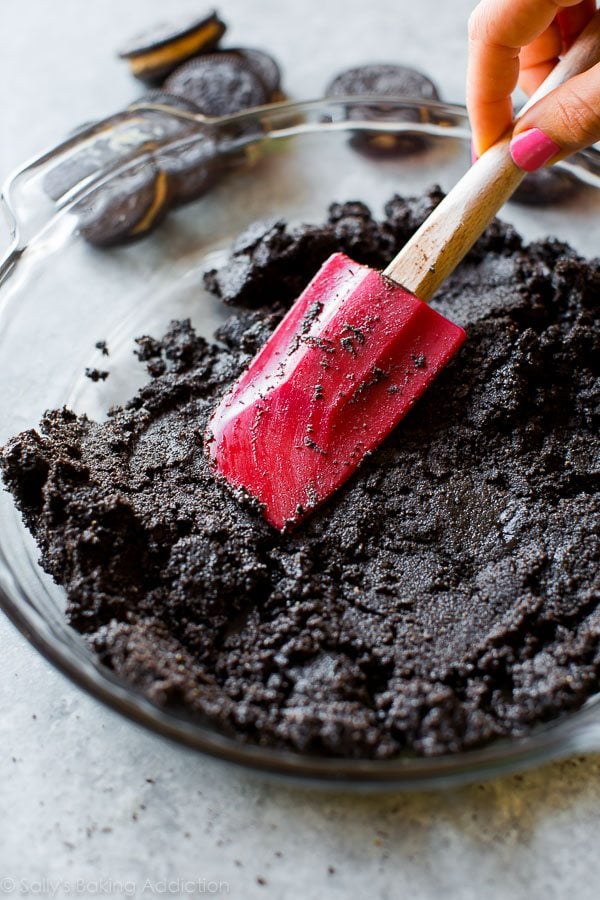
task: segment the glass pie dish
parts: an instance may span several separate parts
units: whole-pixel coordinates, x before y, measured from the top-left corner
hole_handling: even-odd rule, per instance
[[[367,202],[376,213],[393,193],[415,195],[437,182],[447,191],[468,165],[469,130],[464,107],[443,104],[356,97],[274,105],[212,121],[175,108],[141,105],[79,130],[64,143],[23,167],[7,181],[2,194],[5,254],[0,265],[0,443],[38,423],[45,410],[64,405],[97,419],[105,417],[109,408],[128,399],[145,380],[143,367],[132,356],[133,339],[142,334],[161,335],[173,318],[190,317],[197,331],[209,338],[228,312],[202,288],[201,272],[223,261],[235,237],[256,219],[283,217],[293,223],[321,221],[330,202],[354,198]],[[0,498],[0,605],[32,644],[78,685],[125,716],[173,740],[216,757],[274,774],[346,786],[418,788],[464,783],[600,747],[600,696],[593,697],[583,708],[533,730],[527,737],[500,741],[466,753],[429,758],[406,755],[387,761],[328,758],[287,753],[236,741],[204,723],[156,705],[101,664],[64,617],[65,594],[38,565],[38,550],[6,491]],[[219,175],[196,201],[176,208],[150,234],[136,242],[101,250],[83,237],[81,221],[104,190],[123,178],[152,166],[157,154],[187,146],[201,136],[211,139],[210,164]],[[510,204],[501,213],[529,240],[553,233],[587,257],[597,254],[600,205],[600,153],[591,149],[559,165],[573,191],[559,203],[534,206]],[[86,369],[103,368],[99,337],[109,344],[111,379],[99,385],[83,375]],[[72,162],[83,154],[89,163],[73,177]],[[369,140],[376,153],[355,152]],[[395,145],[402,153],[386,152]]]

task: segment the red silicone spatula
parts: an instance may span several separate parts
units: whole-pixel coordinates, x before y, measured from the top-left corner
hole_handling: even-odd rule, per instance
[[[426,302],[464,256],[526,174],[513,164],[509,151],[509,135],[484,154],[450,192],[382,274],[356,263],[342,253],[333,254],[324,264],[256,357],[218,406],[209,421],[205,447],[214,467],[233,487],[249,493],[262,504],[266,519],[278,530],[294,525],[334,492],[353,473],[367,453],[373,451],[406,414],[465,340],[464,331],[428,306]],[[530,104],[573,75],[590,67],[600,56],[600,17],[599,13],[532,98]]]

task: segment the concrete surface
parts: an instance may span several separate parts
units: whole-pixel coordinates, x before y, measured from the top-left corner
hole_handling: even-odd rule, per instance
[[[469,900],[510,898],[591,900],[600,896],[600,858],[597,851],[600,822],[600,757],[587,757],[555,764],[534,772],[443,794],[388,795],[370,798],[318,793],[267,783],[244,771],[227,768],[159,740],[101,707],[61,677],[0,616],[0,896],[181,896],[208,895],[254,898],[405,898],[427,900],[444,896]],[[112,111],[139,93],[113,52],[122,39],[168,12],[198,8],[189,0],[165,4],[159,0],[5,0],[0,6],[0,179],[27,157],[50,145],[80,122]],[[230,43],[271,47],[285,67],[285,84],[293,97],[317,96],[338,69],[363,61],[395,59],[424,68],[438,82],[446,99],[462,100],[469,0],[380,0],[366,5],[363,0],[224,0],[219,9],[230,25]]]

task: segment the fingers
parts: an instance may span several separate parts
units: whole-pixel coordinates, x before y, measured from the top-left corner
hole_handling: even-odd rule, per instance
[[[563,49],[563,40],[560,28],[557,22],[553,21],[549,27],[530,43],[521,50],[520,55],[520,63],[522,69],[526,69],[544,62],[558,59]]]
[[[544,34],[552,25],[558,10],[574,13],[574,8],[585,4],[586,9],[577,14],[589,17],[588,0],[582,4],[579,0],[482,0],[471,16],[469,23],[469,60],[467,80],[467,104],[473,130],[475,150],[480,154],[499,139],[512,123],[511,95],[519,76],[519,53],[522,47],[530,44]],[[525,85],[536,85],[547,73],[555,55],[556,28],[537,49],[536,53],[543,56],[551,52],[553,56],[533,62],[525,79]],[[571,34],[577,23],[571,17],[563,19],[564,33]],[[562,44],[563,33],[559,31]]]
[[[539,37],[523,48],[519,56],[520,64],[520,69],[518,81],[520,87],[528,94],[532,94],[547,76],[555,65],[563,49],[563,37],[556,19]]]
[[[575,39],[595,13],[596,0],[584,0],[575,6],[561,11],[546,31],[528,45],[523,47],[519,56],[520,61],[519,86],[530,96],[549,74],[561,55],[566,52]]]
[[[600,140],[600,62],[586,72],[572,78],[539,101],[517,121],[510,147],[514,162],[527,171],[533,171],[543,166],[561,159]]]
[[[479,156],[501,136],[509,127],[513,117],[513,109],[511,95],[516,85],[519,72],[518,50],[499,46],[492,51],[486,44],[478,40],[473,40],[470,45],[467,75],[467,104],[473,135],[474,149]]]
[[[576,6],[563,10],[557,14],[556,20],[562,35],[563,43],[563,52],[568,49],[585,26],[595,13],[596,9],[596,0],[583,0]]]
[[[582,0],[482,0],[474,10],[469,23],[470,37],[488,44],[514,48],[519,48],[530,43],[549,26],[559,12],[580,4]]]
[[[519,77],[519,85],[525,93],[529,95],[533,94],[551,72],[558,59],[553,59],[531,67],[526,70],[521,70]]]

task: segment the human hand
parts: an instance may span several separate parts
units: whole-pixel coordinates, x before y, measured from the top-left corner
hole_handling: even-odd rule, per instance
[[[481,0],[469,19],[469,60],[467,82],[467,104],[473,132],[473,150],[478,157],[510,128],[513,118],[511,95],[517,83],[529,94],[534,92],[595,13],[597,0]],[[572,78],[536,103],[516,122],[510,147],[514,162],[525,171],[533,171],[600,140],[600,62],[584,73]]]

